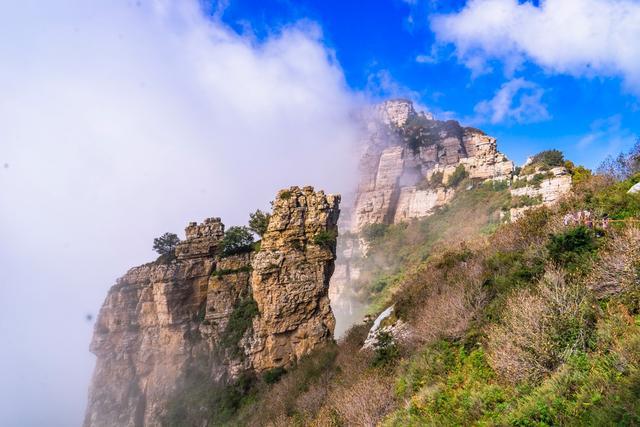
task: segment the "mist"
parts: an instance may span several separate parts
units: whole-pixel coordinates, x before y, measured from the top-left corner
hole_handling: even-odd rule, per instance
[[[332,193],[343,193],[355,188],[357,130],[351,117],[359,98],[348,89],[341,69],[332,52],[323,44],[321,28],[304,21],[280,29],[261,41],[248,32],[239,35],[220,21],[221,10],[206,16],[195,1],[0,1],[0,6],[0,92],[0,265],[3,271],[0,288],[0,425],[68,426],[81,424],[94,360],[88,349],[95,317],[110,285],[130,267],[153,260],[152,239],[169,230],[181,236],[187,222],[219,215],[227,226],[246,224],[248,213],[258,208],[266,210],[278,189],[294,185],[311,185]]]

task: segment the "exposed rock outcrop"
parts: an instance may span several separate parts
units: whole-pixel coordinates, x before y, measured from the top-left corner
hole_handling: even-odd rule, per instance
[[[559,201],[559,199],[571,190],[572,180],[571,176],[565,167],[559,166],[546,171],[537,170],[533,173],[514,178],[510,192],[514,198],[525,198],[530,201],[530,205],[511,208],[510,213],[511,221],[515,221],[522,217],[525,212],[530,209],[537,206],[549,206]]]
[[[225,229],[219,218],[206,219],[202,224],[190,223],[185,232],[186,238],[175,250],[176,258],[170,261],[159,261],[131,269],[111,288],[98,317],[91,347],[97,358],[85,421],[85,426],[160,426],[172,395],[184,385],[187,375],[197,374],[197,380],[213,384],[231,381],[243,372],[258,372],[291,364],[314,348],[333,339],[334,319],[328,299],[329,280],[333,273],[340,197],[317,192],[311,187],[293,187],[278,193],[269,226],[258,252],[248,251],[222,257],[219,250]]]
[[[261,316],[254,321],[254,336],[251,354],[253,368],[260,371],[289,365],[318,345],[332,339],[335,323],[328,296],[329,282],[334,270],[334,265],[340,197],[313,191],[309,186],[301,190],[294,188],[280,192],[275,202],[268,229],[262,241],[261,248],[254,258],[252,282],[253,295]]]
[[[368,134],[360,164],[361,180],[357,192],[351,230],[358,233],[365,225],[377,223],[391,224],[430,215],[436,207],[449,203],[455,190],[446,188],[447,181],[459,166],[463,168],[471,179],[507,179],[513,170],[513,163],[497,150],[495,139],[474,128],[462,127],[455,121],[437,121],[429,114],[416,112],[411,102],[406,100],[393,100],[379,105],[371,115],[367,124]],[[440,174],[443,185],[427,186],[423,185],[435,174]]]

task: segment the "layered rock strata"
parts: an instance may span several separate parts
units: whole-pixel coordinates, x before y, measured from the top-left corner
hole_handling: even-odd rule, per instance
[[[513,163],[497,150],[495,139],[474,128],[462,127],[455,121],[438,121],[429,114],[416,112],[411,102],[406,100],[392,100],[379,105],[370,116],[367,125],[367,136],[360,164],[360,183],[358,187],[351,226],[352,232],[360,232],[365,225],[380,223],[390,224],[430,215],[436,208],[450,202],[455,190],[446,188],[447,181],[460,166],[471,179],[508,179],[513,170]],[[441,178],[441,184],[425,185],[437,173]]]
[[[329,280],[333,273],[340,197],[325,194],[310,187],[293,187],[278,193],[269,225],[258,252],[247,251],[228,256],[219,255],[225,228],[219,218],[206,219],[202,224],[190,223],[185,231],[186,238],[175,250],[176,259],[147,264],[130,270],[110,289],[97,320],[91,350],[97,357],[85,421],[85,426],[160,426],[171,396],[183,386],[188,375],[197,373],[196,380],[213,385],[231,381],[243,372],[257,372],[290,365],[316,347],[333,339],[334,319],[328,299]]]
[[[516,177],[514,177],[510,191],[512,196],[517,200],[524,198],[530,201],[531,205],[511,208],[510,213],[511,221],[515,221],[522,217],[527,210],[537,206],[548,206],[554,204],[559,201],[561,197],[568,193],[571,189],[572,185],[572,178],[565,167],[559,166],[546,171],[538,169],[533,173]]]

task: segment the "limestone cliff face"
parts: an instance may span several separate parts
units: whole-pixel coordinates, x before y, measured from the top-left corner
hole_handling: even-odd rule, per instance
[[[472,179],[508,179],[513,169],[513,163],[497,150],[495,139],[474,128],[462,127],[455,121],[437,121],[429,114],[417,113],[409,100],[392,100],[379,105],[371,115],[367,125],[368,134],[360,164],[361,179],[357,192],[353,217],[350,225],[353,232],[359,232],[365,225],[377,223],[396,223],[430,215],[436,207],[444,205],[452,199],[454,190],[447,189],[445,185],[425,187],[424,182],[436,174],[441,174],[444,184],[458,167],[463,167]]]
[[[85,426],[160,426],[170,398],[183,384],[188,376],[196,374],[197,380],[213,384],[231,381],[243,372],[258,372],[277,367],[290,365],[314,348],[333,339],[334,320],[328,300],[329,281],[334,268],[339,198],[308,187],[293,187],[278,193],[269,227],[258,252],[248,252],[222,257],[219,250],[225,227],[218,218],[206,219],[203,224],[190,223],[186,230],[186,239],[177,246],[174,260],[151,263],[131,269],[111,288],[98,317],[91,348],[97,359],[85,421]]]
[[[554,204],[559,201],[561,197],[568,193],[571,189],[572,185],[572,177],[564,166],[551,168],[549,171],[543,172],[537,168],[534,173],[519,176],[514,178],[510,191],[512,196],[516,198],[526,197],[535,202],[534,205],[511,208],[510,213],[511,221],[517,221],[528,210],[536,206],[548,206]],[[541,177],[543,179],[535,179]]]
[[[339,196],[327,195],[321,192],[315,193],[312,188],[308,187],[301,190],[293,189],[282,191],[278,194],[267,232],[262,241],[261,248],[254,258],[252,283],[253,295],[261,315],[254,322],[254,343],[251,350],[254,369],[260,371],[290,364],[319,344],[332,339],[335,323],[328,296],[329,282],[333,273],[336,246]]]

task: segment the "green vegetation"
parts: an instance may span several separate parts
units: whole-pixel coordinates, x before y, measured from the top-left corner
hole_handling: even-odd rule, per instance
[[[536,172],[536,170],[547,171],[554,167],[565,166],[564,154],[558,150],[545,150],[533,156],[528,164],[520,171],[519,175],[528,175]]]
[[[293,193],[289,190],[285,190],[280,192],[279,197],[283,200],[287,200],[291,198],[292,194]]]
[[[563,153],[560,151],[555,149],[543,151],[533,156],[531,163],[536,164],[543,165],[551,167],[563,166],[565,161]]]
[[[177,245],[181,241],[176,234],[167,232],[161,236],[154,239],[153,246],[153,250],[162,256],[167,255],[173,254]]]
[[[516,208],[538,205],[542,203],[542,196],[538,195],[534,197],[527,195],[521,196],[513,196],[511,203],[511,207]]]
[[[226,231],[220,245],[220,254],[223,256],[229,256],[241,253],[251,252],[254,239],[253,235],[248,227],[233,226]]]
[[[278,367],[267,371],[263,374],[263,380],[268,384],[273,384],[279,381],[280,378],[286,373],[286,369],[282,367]]]
[[[447,181],[447,187],[455,188],[459,186],[462,181],[468,177],[468,173],[463,165],[458,165],[452,174]]]
[[[582,225],[551,236],[549,241],[546,246],[549,253],[550,259],[561,265],[568,267],[575,266],[585,261],[585,258],[592,254],[597,248],[597,244],[595,234],[592,229]]]
[[[374,344],[374,356],[372,360],[372,365],[376,367],[381,367],[388,366],[395,362],[399,356],[399,352],[398,347],[390,333],[385,331],[379,331],[377,334],[377,340]]]
[[[259,209],[250,214],[250,218],[248,223],[249,229],[259,236],[262,237],[266,233],[271,215],[262,211]]]
[[[240,273],[247,272],[247,273],[252,271],[251,265],[247,265],[236,269],[224,269],[216,270],[213,274],[217,277],[222,277],[227,275],[236,274]]]
[[[432,174],[430,178],[424,180],[418,184],[418,188],[423,190],[428,189],[432,189],[443,186],[443,179],[444,175],[442,171],[437,171]]]
[[[184,387],[177,391],[169,403],[163,425],[179,427],[190,427],[198,425],[234,425],[232,421],[239,408],[251,401],[253,397],[252,388],[256,380],[249,376],[241,376],[233,385],[213,385],[208,381],[202,381],[209,376],[204,370],[200,372],[192,372],[187,375]]]
[[[362,273],[356,290],[375,315],[393,303],[395,316],[384,323],[386,328],[399,320],[403,325],[398,336],[385,328],[372,350],[360,351],[372,323],[356,325],[338,343],[317,349],[291,368],[269,371],[253,382],[241,400],[208,397],[209,402],[221,402],[226,422],[232,425],[372,425],[395,426],[415,425],[558,426],[640,424],[640,231],[622,224],[605,230],[562,225],[565,213],[589,209],[596,216],[606,212],[611,218],[628,218],[638,214],[640,196],[625,193],[640,176],[632,176],[621,181],[584,173],[573,194],[557,206],[531,209],[517,223],[504,223],[501,214],[513,203],[506,185],[487,183],[468,189],[460,185],[452,202],[426,218],[398,225],[365,227],[361,235],[369,244],[368,256],[359,263]],[[234,316],[235,327],[242,331],[251,326],[239,305]],[[556,154],[542,156],[542,161],[552,164],[562,160]],[[238,343],[244,331],[229,340]]]
[[[322,230],[316,234],[313,239],[313,243],[324,248],[329,249],[334,248],[337,240],[337,230]]]
[[[248,297],[239,301],[231,315],[228,323],[221,337],[221,348],[228,349],[233,357],[238,356],[242,354],[239,344],[246,331],[252,327],[252,321],[259,313],[257,304],[252,297]]]

